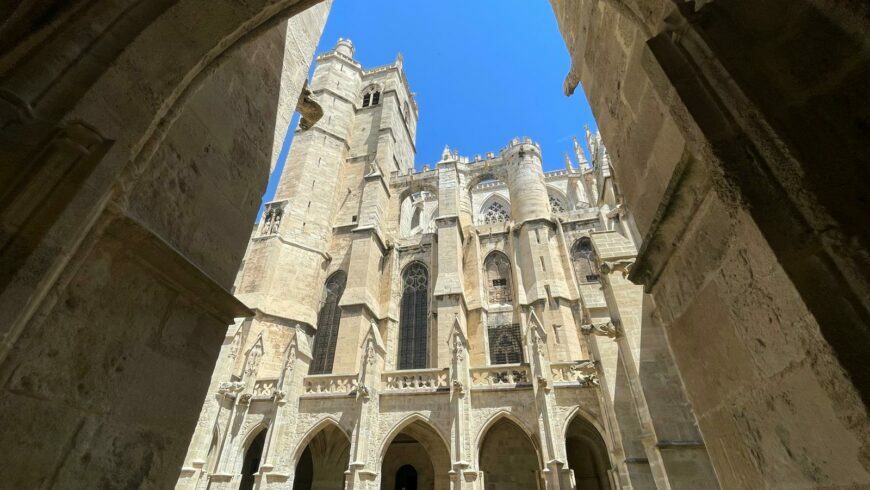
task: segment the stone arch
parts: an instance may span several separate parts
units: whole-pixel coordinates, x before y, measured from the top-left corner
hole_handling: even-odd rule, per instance
[[[339,430],[350,440],[351,434],[342,427],[340,421],[331,415],[327,415],[316,422],[299,440],[294,450],[290,459],[291,463],[294,467],[298,463],[302,453],[313,438],[324,429],[328,427],[333,426]]]
[[[482,476],[484,488],[495,488],[511,490],[519,490],[529,488],[540,488],[543,465],[542,455],[537,440],[520,421],[504,410],[490,418],[480,432],[476,446],[476,465]]]
[[[561,190],[549,185],[545,185],[550,203],[551,212],[564,212],[572,210],[572,203]],[[561,206],[561,210],[554,209],[554,201],[558,203],[559,206]]]
[[[431,467],[432,474],[427,476],[427,469],[414,466],[420,477],[420,488],[426,485],[428,477],[432,477],[433,489],[447,489],[449,485],[451,463],[448,439],[422,413],[412,413],[394,425],[382,442],[377,463],[381,476],[382,488],[390,490],[394,483],[395,471],[405,463],[414,459],[402,461],[387,457],[391,447],[398,437],[404,435],[410,437],[420,445],[425,452]],[[389,469],[384,465],[390,463]]]
[[[608,444],[608,439],[603,436],[604,433],[594,419],[582,413],[578,406],[566,419],[562,440],[565,445],[566,464],[568,469],[572,470],[577,487],[601,490],[608,490],[614,486],[610,478],[612,467],[611,457],[612,452]]]
[[[516,416],[507,410],[500,410],[488,418],[478,431],[474,441],[475,455],[475,463],[479,469],[479,458],[481,445],[487,433],[495,424],[504,419],[516,425],[527,437],[531,441],[536,453],[539,467],[543,469],[543,461],[538,440],[535,433],[523,422]]]
[[[313,425],[299,441],[293,452],[291,460],[294,476],[294,488],[300,488],[297,484],[299,478],[307,478],[317,482],[320,488],[343,486],[344,473],[349,463],[351,438],[349,433],[343,428],[338,420],[331,416],[326,416]],[[307,461],[311,466],[307,475],[297,474],[298,469],[303,461]]]
[[[502,195],[495,193],[485,199],[475,213],[475,223],[480,224],[484,224],[488,220],[493,223],[502,222],[509,222],[512,218],[510,200]],[[487,213],[491,214],[493,219],[488,218]],[[502,209],[494,209],[500,205]],[[503,210],[503,214],[499,212]]]
[[[261,423],[254,426],[244,440],[244,444],[240,445],[241,454],[238,460],[236,473],[241,475],[240,489],[254,489],[255,481],[256,476],[259,472],[259,468],[265,456],[266,445],[266,441],[268,437],[269,429],[267,424]]]

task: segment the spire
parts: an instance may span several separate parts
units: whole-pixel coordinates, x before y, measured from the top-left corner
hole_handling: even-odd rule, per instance
[[[579,142],[576,136],[572,138],[573,142],[574,150],[578,163],[578,167],[581,171],[590,167],[582,147]]]
[[[396,58],[396,59],[394,64],[401,70],[403,67],[403,56],[401,52],[398,52]]]
[[[564,159],[566,168],[569,172],[574,173],[575,171],[574,167],[569,154],[566,152],[562,155],[564,155]]]
[[[584,125],[585,133],[585,137],[588,149],[589,149],[591,157],[594,161],[596,154],[596,141],[588,125]]]
[[[445,145],[444,149],[442,152],[441,161],[446,161],[451,159],[452,158],[450,149],[448,145]]]

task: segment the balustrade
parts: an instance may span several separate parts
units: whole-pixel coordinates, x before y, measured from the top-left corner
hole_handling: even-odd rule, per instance
[[[356,375],[337,375],[328,374],[324,375],[310,375],[306,377],[304,382],[306,394],[350,394],[357,389],[357,379]]]
[[[383,373],[382,378],[385,390],[396,391],[434,391],[449,390],[449,371],[446,369],[424,369],[422,370],[411,370],[395,371]]]
[[[491,386],[500,387],[509,387],[525,385],[529,385],[531,381],[528,365],[504,365],[502,366],[494,366],[483,368],[475,368],[471,369],[472,386],[476,387]]]

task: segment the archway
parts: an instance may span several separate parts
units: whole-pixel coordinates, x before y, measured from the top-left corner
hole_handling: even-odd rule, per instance
[[[309,438],[298,458],[294,474],[293,490],[327,490],[343,488],[344,484],[345,472],[348,468],[350,451],[350,440],[345,432],[333,423],[329,422],[324,424],[313,436]]]
[[[403,465],[396,473],[395,484],[394,488],[397,490],[417,490],[417,470],[411,465]]]
[[[539,482],[539,459],[537,451],[528,434],[514,422],[506,417],[502,417],[489,427],[481,441],[479,452],[479,467],[483,475],[483,480],[486,490],[525,490],[538,488]]]
[[[268,431],[264,428],[253,439],[246,449],[242,468],[241,472],[242,476],[239,490],[252,490],[256,482],[256,476],[259,470],[264,448],[266,436]]]
[[[382,452],[381,475],[381,490],[440,490],[449,488],[450,455],[445,442],[438,432],[420,417],[414,417],[410,423],[400,425],[393,431],[393,435]]]
[[[565,434],[565,439],[568,468],[573,471],[576,488],[595,490],[610,490],[611,486],[608,474],[611,466],[605,443],[597,429],[580,415],[575,415],[567,427]]]

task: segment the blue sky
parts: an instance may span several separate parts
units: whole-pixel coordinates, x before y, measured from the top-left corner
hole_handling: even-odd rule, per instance
[[[584,123],[595,129],[595,123],[584,95],[579,88],[571,98],[563,96],[563,81],[570,67],[570,59],[550,5],[544,0],[509,0],[375,1],[335,0],[317,50],[318,54],[332,49],[339,37],[350,38],[356,47],[355,57],[366,68],[392,63],[401,51],[406,75],[420,110],[417,134],[417,168],[437,162],[445,144],[470,157],[490,151],[497,152],[514,137],[528,136],[542,145],[545,171],[564,168],[563,153],[572,151],[571,135],[582,139]],[[292,136],[290,131],[265,196],[266,201],[271,200]],[[295,116],[290,127],[295,129]]]

